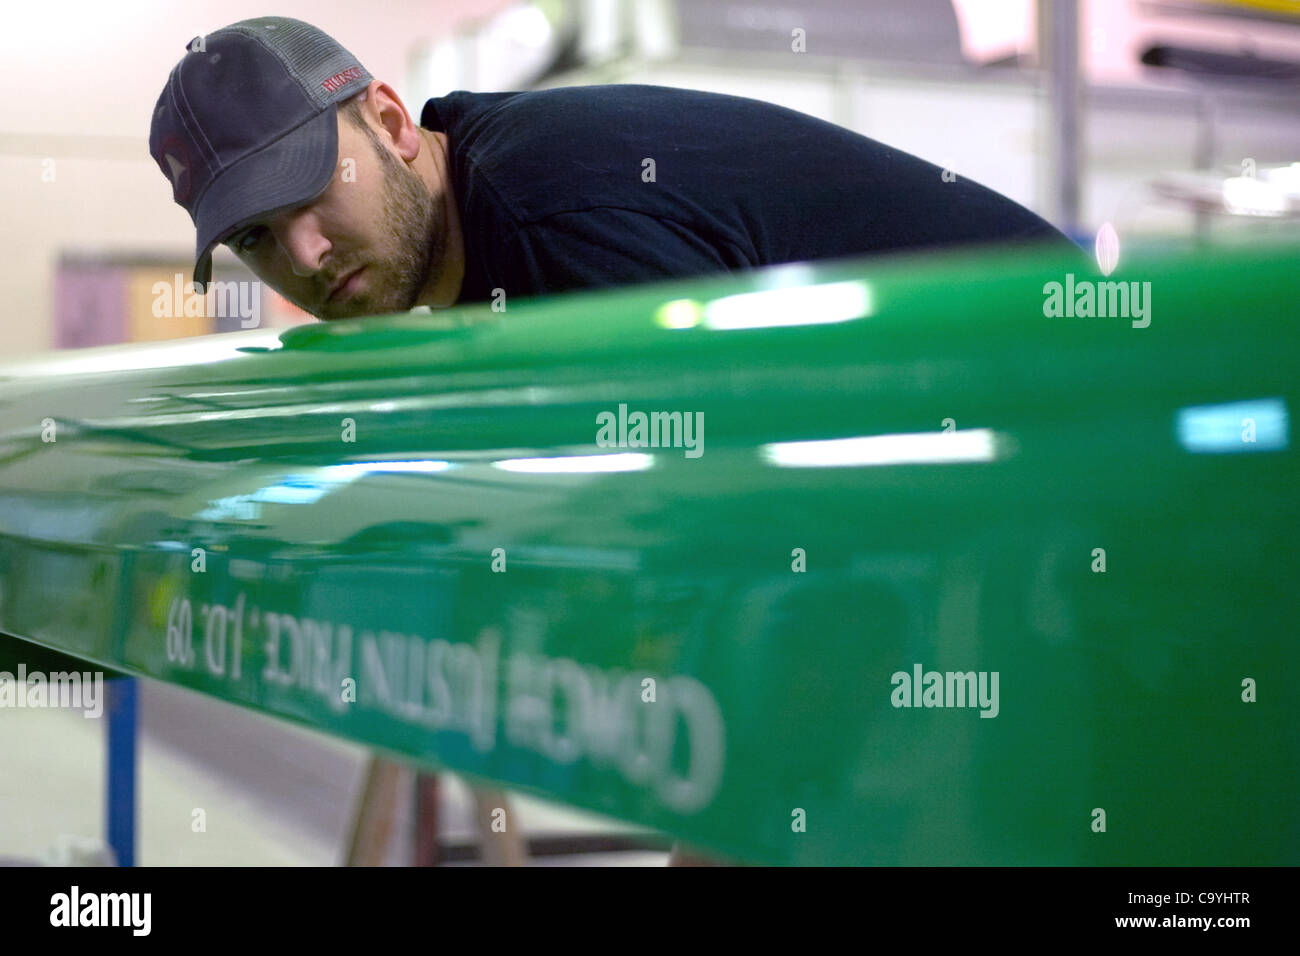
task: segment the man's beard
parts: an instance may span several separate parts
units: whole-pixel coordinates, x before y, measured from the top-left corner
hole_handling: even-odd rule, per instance
[[[435,264],[442,260],[445,249],[446,213],[418,175],[386,150],[368,127],[366,131],[378,158],[383,175],[384,202],[382,220],[385,229],[383,257],[369,262],[349,263],[338,278],[360,266],[366,266],[366,287],[332,310],[327,302],[322,306],[323,318],[338,318],[408,311],[414,308]]]

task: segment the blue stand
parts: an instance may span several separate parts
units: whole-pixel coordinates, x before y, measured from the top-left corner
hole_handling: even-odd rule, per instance
[[[107,727],[106,816],[107,842],[115,854],[118,866],[133,867],[135,862],[136,758],[137,724],[137,680],[126,676],[105,681],[108,720]]]

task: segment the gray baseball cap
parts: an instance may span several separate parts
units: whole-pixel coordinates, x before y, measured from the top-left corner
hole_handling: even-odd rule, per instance
[[[149,141],[150,153],[172,185],[174,200],[188,211],[197,228],[194,282],[203,291],[211,276],[212,248],[246,226],[274,212],[308,203],[328,188],[338,161],[337,104],[363,91],[374,78],[349,51],[314,26],[292,18],[264,17],[241,21],[189,42],[185,55],[173,69],[154,110]]]

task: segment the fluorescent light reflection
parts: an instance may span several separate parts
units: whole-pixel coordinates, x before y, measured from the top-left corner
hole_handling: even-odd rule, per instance
[[[778,467],[830,467],[971,462],[989,462],[998,458],[999,441],[996,433],[987,429],[971,429],[949,432],[933,432],[885,435],[763,445],[760,451],[765,461]]]
[[[455,467],[453,463],[441,460],[378,460],[380,461],[355,462],[323,467],[316,470],[316,474],[324,480],[334,482],[352,481],[365,474],[374,473],[436,473]]]
[[[806,285],[757,291],[728,296],[710,302],[704,307],[703,322],[705,327],[717,330],[729,330],[837,323],[864,317],[873,311],[872,294],[868,283],[861,281],[848,281],[816,285]]]
[[[621,453],[600,455],[510,459],[494,462],[493,467],[510,472],[536,474],[605,473],[616,472],[641,471],[649,469],[653,463],[653,456],[639,453]]]
[[[437,460],[381,461],[357,462],[316,468],[308,472],[291,474],[274,483],[247,494],[236,495],[210,501],[207,507],[197,512],[194,517],[201,520],[254,520],[261,517],[263,503],[286,504],[311,504],[326,494],[367,474],[378,473],[437,473],[456,466],[450,462]]]
[[[1184,408],[1178,411],[1176,425],[1177,439],[1184,449],[1193,453],[1235,453],[1282,450],[1289,446],[1289,415],[1284,399],[1273,398]]]

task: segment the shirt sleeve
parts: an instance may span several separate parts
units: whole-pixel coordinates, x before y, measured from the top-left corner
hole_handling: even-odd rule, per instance
[[[520,227],[508,247],[502,284],[508,295],[542,295],[580,288],[635,284],[671,278],[729,271],[741,264],[739,253],[724,243],[721,247],[672,220],[616,207],[600,207],[556,214]]]

